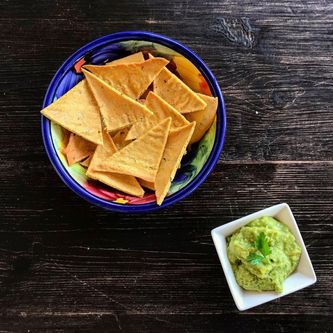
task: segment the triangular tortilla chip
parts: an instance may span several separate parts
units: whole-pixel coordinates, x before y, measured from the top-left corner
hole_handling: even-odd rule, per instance
[[[112,138],[112,139],[118,150],[122,149],[124,147],[130,143],[132,141],[126,141],[126,137],[129,131],[129,129],[128,128],[124,128],[116,133]]]
[[[153,59],[149,59],[140,63],[134,63],[126,64],[95,66],[97,65],[87,65],[83,67],[88,70],[103,80],[108,84],[121,93],[126,95],[134,99],[138,99],[145,91],[168,62],[165,58],[155,58]]]
[[[70,135],[68,143],[64,149],[62,149],[62,153],[65,155],[69,166],[81,161],[93,153],[96,147],[96,145],[92,143],[73,133],[70,133]]]
[[[155,79],[153,84],[154,86],[154,92],[165,100],[181,113],[188,113],[202,110],[206,107],[206,103],[194,92],[186,85],[175,75],[168,70],[165,67]]]
[[[86,77],[90,87],[94,95],[99,106],[103,121],[108,131],[113,132],[128,126],[144,117],[152,114],[152,112],[140,103],[120,93],[106,83],[98,77],[84,69],[83,72]]]
[[[164,119],[170,117],[172,118],[172,124],[171,122],[170,132],[178,128],[189,124],[185,117],[169,104],[153,92],[149,92],[149,93],[146,99],[145,104],[154,114],[151,116],[142,119],[135,123],[130,129],[127,135],[126,140],[136,139],[160,122]]]
[[[139,182],[141,186],[142,186],[153,191],[155,191],[155,186],[154,182],[149,182],[145,180],[141,179],[138,179]]]
[[[172,181],[180,164],[194,130],[195,126],[195,122],[178,129],[172,133],[170,133],[167,141],[159,169],[156,177],[155,184],[155,193],[158,205],[161,205],[168,192]]]
[[[99,181],[105,184],[123,192],[132,195],[142,197],[144,193],[144,191],[138,182],[134,177],[126,175],[107,172],[96,171],[96,166],[98,166],[101,161],[103,161],[114,154],[117,150],[117,149],[108,133],[104,132],[103,134],[104,140],[104,145],[97,146],[96,150],[93,156],[86,174],[89,177]]]
[[[205,101],[207,105],[205,109],[201,111],[198,111],[186,114],[185,116],[190,122],[195,121],[196,125],[194,132],[190,141],[190,144],[197,142],[201,139],[206,132],[211,126],[214,120],[216,114],[218,102],[217,98],[201,94],[197,94]]]
[[[92,159],[93,155],[93,154],[89,156],[86,158],[86,159],[81,162],[80,161],[80,165],[86,168],[88,168]]]
[[[126,64],[139,62],[143,62],[145,60],[142,52],[138,52],[119,59],[114,60],[110,62],[106,63],[106,65],[111,65]]]
[[[41,111],[44,116],[68,130],[96,144],[102,144],[102,128],[99,108],[89,88],[86,80],[82,80],[64,95],[48,106]]]
[[[96,169],[102,171],[114,172],[118,173],[131,175],[145,180],[151,182],[155,181],[155,179],[163,153],[167,139],[171,123],[171,118],[167,118],[136,140],[132,142],[122,149],[106,159],[100,161],[99,165],[96,165]]]
[[[170,72],[167,68],[163,68],[159,74],[155,79],[153,83],[154,87],[154,92],[165,100],[181,113],[188,113],[202,110],[206,107],[206,103],[181,80],[177,76]],[[149,55],[149,59],[155,59],[150,53]]]

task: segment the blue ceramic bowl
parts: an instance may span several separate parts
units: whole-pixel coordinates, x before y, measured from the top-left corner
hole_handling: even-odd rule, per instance
[[[44,100],[43,107],[47,106],[60,97],[75,85],[83,78],[80,66],[86,63],[101,64],[143,50],[147,50],[157,56],[164,56],[173,62],[185,83],[189,85],[193,90],[218,97],[218,108],[216,120],[201,141],[191,146],[191,150],[184,157],[167,196],[160,207],[155,203],[153,194],[145,194],[145,198],[136,198],[119,193],[99,183],[88,179],[85,175],[85,169],[79,164],[69,167],[61,151],[66,133],[62,128],[42,116],[41,122],[42,132],[45,148],[50,160],[58,174],[67,186],[80,196],[93,204],[112,211],[131,213],[138,212],[147,212],[166,207],[181,200],[193,192],[208,176],[216,164],[223,147],[226,129],[226,111],[221,91],[215,78],[203,61],[190,49],[178,42],[162,35],[147,32],[135,31],[130,31],[111,34],[97,39],[82,47],[64,62],[55,75],[49,86]]]

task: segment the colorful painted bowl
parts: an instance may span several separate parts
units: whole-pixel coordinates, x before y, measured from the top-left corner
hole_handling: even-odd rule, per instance
[[[133,197],[116,191],[98,182],[92,181],[85,176],[85,170],[79,163],[69,167],[61,151],[65,138],[65,133],[61,127],[42,116],[41,124],[44,143],[48,155],[54,167],[64,183],[76,193],[91,203],[109,210],[128,213],[137,212],[147,212],[168,206],[184,198],[194,191],[208,176],[217,162],[223,146],[226,128],[226,111],[221,91],[215,78],[203,61],[192,51],[185,46],[167,37],[152,33],[137,31],[130,31],[111,34],[97,39],[84,46],[67,59],[56,73],[48,88],[44,101],[43,107],[47,106],[60,97],[75,85],[82,79],[81,66],[86,63],[101,64],[142,50],[146,50],[157,56],[162,56],[172,61],[185,83],[195,91],[216,96],[219,100],[216,120],[201,141],[191,146],[190,150],[183,159],[181,166],[176,175],[166,198],[161,206],[156,205],[154,194],[148,193],[142,198]]]

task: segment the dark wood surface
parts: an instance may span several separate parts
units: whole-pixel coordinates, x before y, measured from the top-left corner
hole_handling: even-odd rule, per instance
[[[152,1],[42,1],[0,0],[0,7],[0,92],[0,180],[0,332],[39,332],[261,332],[333,332],[333,326],[333,213],[333,112],[332,107],[333,87],[333,9],[331,1],[242,1]],[[163,33],[186,44],[198,53],[214,72],[223,91],[228,111],[228,126],[226,143],[218,165],[205,183],[190,197],[164,211],[143,215],[114,214],[92,206],[80,199],[61,182],[46,157],[41,138],[39,112],[46,89],[57,68],[75,50],[92,39],[112,32],[135,29]],[[235,308],[210,236],[212,228],[247,214],[280,202],[289,202],[297,220],[319,281],[313,286],[275,301],[241,313]]]

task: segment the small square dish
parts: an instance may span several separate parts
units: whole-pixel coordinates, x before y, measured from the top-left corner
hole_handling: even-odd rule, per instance
[[[309,286],[315,283],[317,279],[308,254],[298,227],[290,208],[285,202],[262,210],[216,228],[211,231],[212,238],[215,246],[229,287],[237,307],[241,311],[245,310],[287,295],[291,293]],[[250,222],[264,216],[271,216],[287,226],[295,237],[296,241],[302,250],[300,260],[296,269],[284,282],[283,287],[283,292],[279,293],[272,291],[257,292],[251,291],[247,291],[238,285],[233,271],[227,255],[227,237],[234,233],[234,232]]]

